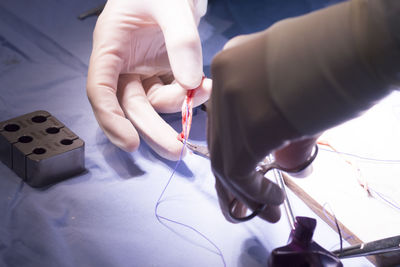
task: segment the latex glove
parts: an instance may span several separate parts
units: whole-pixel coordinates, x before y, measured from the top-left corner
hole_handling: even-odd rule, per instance
[[[267,208],[259,214],[260,217],[271,222],[276,222],[280,217],[279,204],[283,203],[284,195],[278,186],[254,171],[257,163],[270,153],[276,151],[276,160],[283,166],[289,168],[297,167],[307,160],[316,141],[316,137],[303,137],[292,127],[275,106],[268,92],[268,78],[265,74],[266,43],[268,31],[235,38],[226,44],[224,50],[215,57],[212,63],[213,88],[210,107],[208,109],[208,143],[211,157],[212,169],[216,178],[216,187],[221,208],[227,220],[235,222],[228,212],[230,204],[235,197],[239,202],[235,209],[234,214],[239,218],[246,214],[246,206],[253,210],[265,203],[268,204]],[[294,140],[291,144],[288,140]]]
[[[157,112],[167,113],[180,111],[187,89],[197,88],[194,100],[194,106],[200,105],[208,99],[211,89],[211,80],[203,78],[201,45],[197,29],[200,18],[205,13],[206,1],[188,0],[109,0],[98,20],[93,34],[93,48],[90,61],[87,84],[87,93],[95,115],[101,128],[112,143],[127,151],[132,151],[138,148],[140,142],[139,135],[161,156],[171,160],[178,160],[183,144],[177,140],[178,133],[159,116]]]
[[[216,56],[212,64],[213,86],[209,116],[209,127],[208,138],[213,171],[217,179],[216,185],[224,213],[234,196],[243,203],[237,206],[236,213],[244,213],[244,204],[253,209],[265,203],[270,205],[260,216],[271,221],[279,219],[278,206],[284,198],[277,186],[260,176],[255,175],[254,166],[269,153],[274,153],[280,165],[290,168],[296,167],[308,157],[318,135],[325,130],[360,115],[393,90],[393,85],[399,85],[400,55],[399,42],[400,30],[399,25],[400,2],[396,0],[369,1],[363,0],[351,0],[300,17],[287,19],[279,22],[262,32],[233,39],[227,45],[225,50]]]

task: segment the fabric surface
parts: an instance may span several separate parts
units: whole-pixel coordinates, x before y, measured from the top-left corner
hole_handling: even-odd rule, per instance
[[[108,141],[96,122],[85,92],[85,85],[95,17],[81,21],[77,19],[78,14],[104,3],[99,0],[76,1],[25,0],[17,1],[5,0],[0,3],[0,122],[38,109],[49,111],[86,142],[86,172],[73,178],[44,189],[34,189],[23,183],[20,178],[4,165],[0,163],[0,266],[223,266],[221,260],[211,245],[192,231],[170,223],[160,224],[154,216],[154,206],[176,163],[159,158],[143,141],[138,151],[127,153],[117,148]],[[220,247],[228,266],[265,266],[269,252],[276,247],[284,245],[289,234],[289,228],[284,214],[279,224],[269,224],[258,219],[245,224],[235,225],[226,222],[220,212],[214,188],[214,179],[207,160],[189,153],[180,165],[159,209],[161,215],[190,225],[203,233]],[[229,1],[211,1],[208,13],[201,23],[200,30],[204,48],[205,71],[207,75],[212,57],[231,36],[250,31],[254,24],[269,23],[263,20],[248,25],[243,23],[247,17],[237,17],[238,8]],[[194,112],[190,142],[205,144],[206,113],[197,108]],[[302,6],[286,4],[282,8],[277,1],[263,1],[278,12],[281,17],[290,16],[295,12],[307,12],[319,6],[315,6],[317,1],[303,1]],[[337,235],[319,220],[315,237],[320,244],[328,248],[338,243]],[[292,196],[296,214],[315,217],[298,199]],[[163,116],[178,132],[181,127],[181,118],[179,113]],[[369,266],[368,261],[358,259],[353,261],[351,266]]]

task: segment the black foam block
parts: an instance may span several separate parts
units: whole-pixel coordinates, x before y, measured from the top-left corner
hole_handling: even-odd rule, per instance
[[[0,123],[0,160],[12,170],[27,183],[33,187],[41,187],[50,185],[61,181],[76,175],[84,171],[84,155],[85,143],[80,138],[47,111],[36,111]]]

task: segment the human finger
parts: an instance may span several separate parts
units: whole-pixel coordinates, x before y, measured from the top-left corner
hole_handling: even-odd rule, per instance
[[[170,84],[164,84],[160,78],[154,76],[150,78],[143,81],[143,85],[148,99],[153,107],[157,112],[166,113],[171,113],[180,111],[184,100],[187,93],[187,90],[178,83],[174,82]],[[209,99],[211,93],[212,83],[211,79],[205,78],[195,90],[193,101],[193,106],[198,106],[202,104]]]
[[[124,113],[138,131],[140,135],[155,152],[166,159],[173,160],[179,160],[183,146],[183,144],[177,139],[178,133],[158,115],[148,100],[143,88],[139,75],[133,74],[120,75],[118,86],[118,98]]]
[[[317,153],[313,151],[317,140],[320,135],[304,138],[290,142],[289,144],[275,151],[274,152],[275,161],[279,164],[278,165],[286,169],[295,169],[304,164],[310,157],[312,153]],[[297,173],[291,173],[291,175],[300,178],[305,177],[311,174],[313,169],[311,164],[304,169]]]
[[[169,60],[172,71],[177,82],[185,89],[192,89],[198,87],[202,79],[202,55],[200,38],[198,32],[195,18],[192,9],[188,1],[173,0],[171,1],[163,1],[162,0],[155,13],[155,18],[163,33]]]
[[[139,145],[140,140],[137,132],[128,119],[126,119],[124,113],[119,104],[116,94],[119,71],[122,63],[122,59],[116,55],[109,53],[100,53],[96,50],[94,50],[91,55],[88,73],[87,86],[87,95],[93,109],[96,118],[100,126],[110,141],[125,151],[134,151]]]

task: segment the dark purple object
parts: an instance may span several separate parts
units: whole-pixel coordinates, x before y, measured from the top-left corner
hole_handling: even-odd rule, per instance
[[[290,234],[288,245],[274,249],[269,257],[268,266],[271,267],[341,267],[343,266],[339,259],[333,254],[329,252],[312,240],[313,235],[316,225],[316,219],[305,217],[296,217],[295,228]]]

